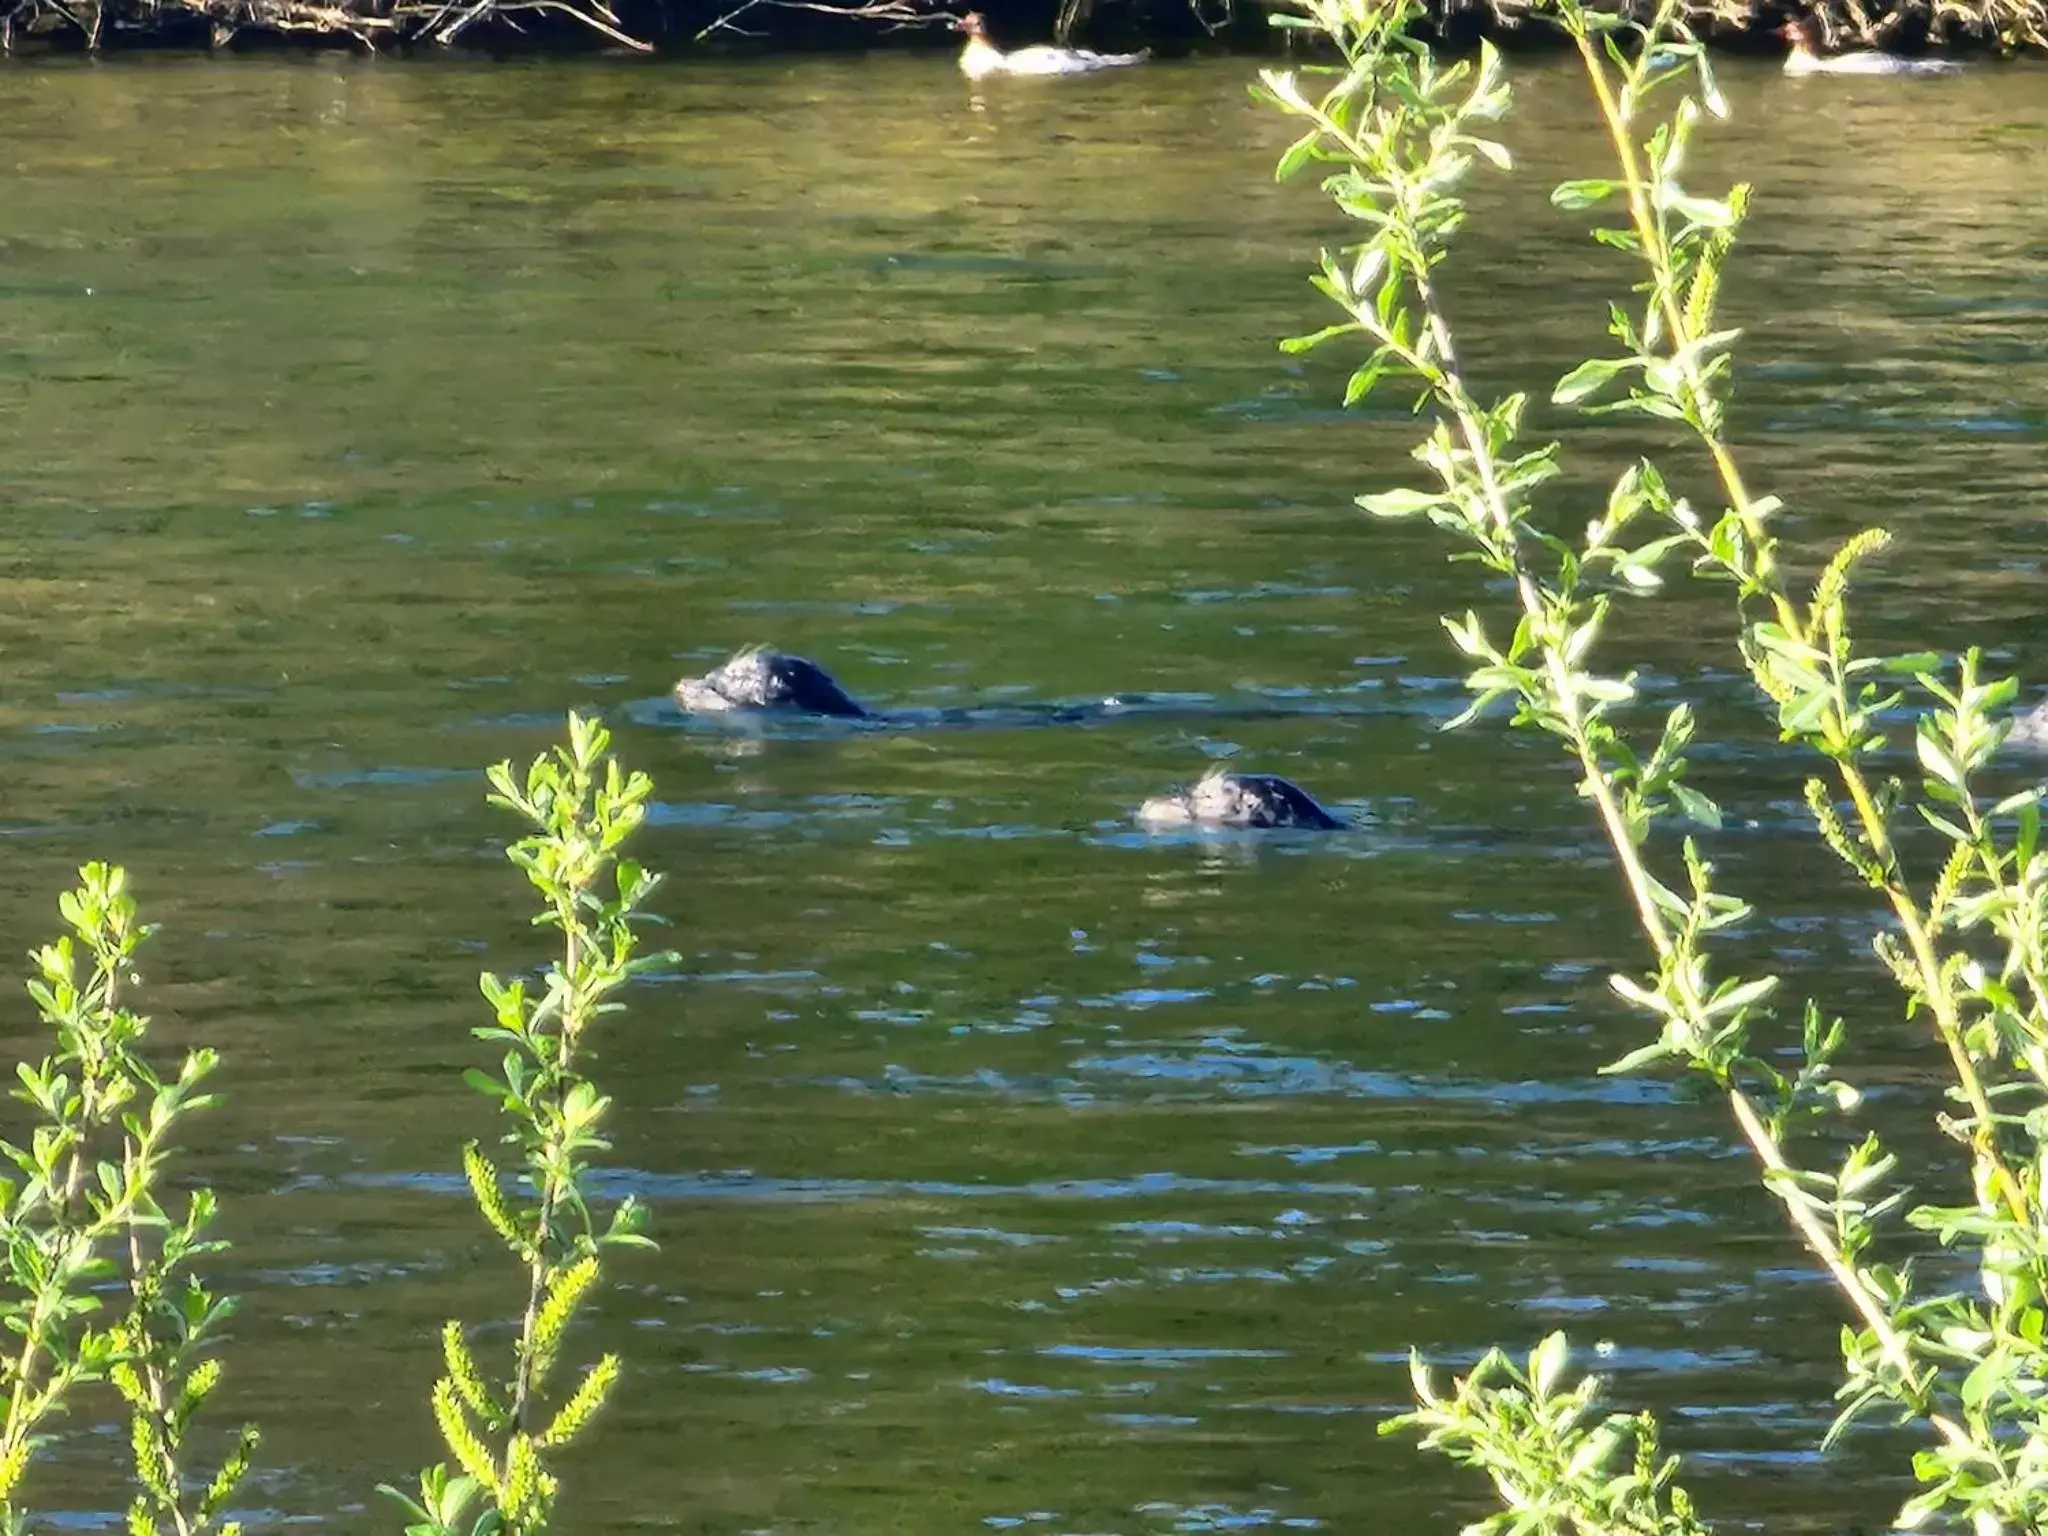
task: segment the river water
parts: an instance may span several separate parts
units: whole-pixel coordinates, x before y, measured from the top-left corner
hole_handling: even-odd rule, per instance
[[[1451,1530],[1486,1507],[1474,1480],[1374,1429],[1405,1397],[1408,1346],[1452,1362],[1562,1326],[1608,1352],[1619,1401],[1660,1406],[1710,1513],[1783,1531],[1837,1531],[1895,1508],[1906,1443],[1867,1435],[1822,1462],[1838,1316],[1710,1104],[1595,1070],[1638,1040],[1603,977],[1637,960],[1623,903],[1555,754],[1496,725],[1441,736],[1461,698],[1437,613],[1488,599],[1426,529],[1368,525],[1348,498],[1399,479],[1415,428],[1398,406],[1340,414],[1343,358],[1286,359],[1273,340],[1326,319],[1303,274],[1335,222],[1312,188],[1269,179],[1288,126],[1246,100],[1241,60],[970,92],[940,56],[694,65],[394,63],[315,56],[0,69],[0,559],[5,561],[5,929],[16,952],[50,932],[57,887],[88,856],[126,861],[161,932],[145,970],[164,1042],[218,1045],[229,1102],[198,1130],[195,1167],[225,1191],[239,1317],[221,1407],[269,1428],[251,1518],[392,1529],[374,1488],[434,1455],[426,1398],[441,1318],[508,1315],[515,1287],[455,1178],[460,1140],[490,1133],[489,1106],[462,1087],[479,970],[542,958],[476,769],[542,747],[570,705],[602,710],[660,798],[642,845],[683,960],[608,1027],[598,1075],[617,1095],[616,1185],[650,1200],[662,1251],[623,1262],[590,1337],[631,1362],[615,1409],[569,1467],[564,1522],[586,1532]],[[1702,148],[1700,186],[1741,171],[1761,188],[1727,302],[1746,327],[1737,428],[1751,484],[1785,495],[1803,548],[1882,519],[1903,546],[1861,589],[1865,624],[1900,640],[1987,644],[2037,680],[2048,435],[2048,103],[2037,70],[1986,70],[1962,82],[1786,81],[1762,64],[1728,66],[1736,117]],[[1620,633],[1663,695],[1697,697],[1721,744],[1701,771],[1731,816],[1712,848],[1736,887],[1769,898],[1745,945],[1858,1022],[1857,1071],[1910,1126],[1932,1113],[1927,1054],[1866,961],[1870,914],[1799,833],[1798,778],[1733,674],[1720,596],[1680,592],[1629,612]],[[1515,179],[1488,178],[1448,282],[1479,375],[1538,390],[1593,347],[1621,270],[1543,198],[1551,179],[1601,170],[1575,76],[1544,58],[1521,62]],[[743,733],[691,727],[662,702],[675,677],[757,640],[817,657],[899,726]],[[1218,759],[1295,776],[1358,824],[1323,840],[1209,844],[1134,835],[1130,807]],[[83,1434],[36,1477],[32,1505],[113,1523],[120,1437]],[[1561,422],[1582,489],[1645,439]]]

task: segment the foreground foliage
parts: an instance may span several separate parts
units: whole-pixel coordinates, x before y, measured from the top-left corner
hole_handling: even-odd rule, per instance
[[[209,1290],[197,1264],[227,1245],[207,1235],[218,1212],[214,1192],[201,1186],[179,1208],[168,1195],[175,1132],[215,1100],[200,1090],[218,1065],[212,1050],[194,1051],[166,1078],[141,1053],[149,1022],[129,1006],[136,954],[148,936],[121,869],[93,863],[59,905],[68,933],[35,953],[29,994],[55,1043],[49,1055],[18,1067],[16,1097],[34,1117],[27,1145],[0,1142],[15,1175],[0,1179],[0,1315],[11,1341],[0,1355],[0,1531],[27,1529],[22,1480],[52,1443],[52,1425],[92,1388],[111,1384],[126,1409],[136,1491],[126,1519],[131,1536],[235,1536],[240,1524],[225,1515],[261,1441],[245,1426],[209,1468],[188,1442],[196,1418],[222,1377],[210,1350],[236,1303]],[[589,1031],[635,974],[672,956],[637,956],[633,920],[661,880],[621,854],[644,817],[650,781],[621,771],[602,725],[570,715],[567,747],[540,756],[518,777],[507,762],[491,770],[492,799],[533,828],[507,852],[543,897],[535,925],[555,931],[563,948],[532,993],[524,980],[481,979],[495,1021],[473,1033],[505,1044],[500,1076],[472,1069],[468,1080],[500,1104],[521,1162],[522,1205],[477,1143],[464,1148],[464,1166],[481,1213],[521,1266],[525,1302],[504,1380],[492,1384],[458,1321],[443,1330],[445,1374],[433,1392],[433,1412],[457,1472],[437,1464],[422,1474],[417,1499],[385,1489],[408,1510],[412,1536],[535,1536],[549,1525],[559,1487],[552,1457],[585,1429],[609,1396],[622,1368],[617,1355],[601,1355],[566,1392],[549,1393],[571,1327],[599,1281],[606,1251],[648,1244],[643,1207],[628,1198],[601,1221],[592,1211],[589,1158],[608,1147],[599,1130],[610,1103],[584,1073]]]
[[[464,1148],[464,1169],[481,1215],[526,1273],[525,1304],[505,1378],[493,1385],[473,1352],[464,1325],[451,1320],[442,1332],[446,1372],[433,1391],[433,1412],[459,1476],[440,1464],[423,1472],[417,1500],[386,1489],[410,1512],[409,1536],[536,1536],[548,1526],[559,1484],[549,1462],[581,1433],[609,1396],[621,1368],[619,1356],[603,1354],[546,1413],[542,1406],[567,1331],[600,1279],[604,1253],[623,1247],[647,1247],[644,1207],[628,1196],[601,1222],[591,1206],[589,1156],[609,1148],[600,1128],[611,1103],[582,1072],[591,1026],[622,1005],[610,999],[635,975],[675,956],[637,956],[632,919],[661,880],[619,852],[643,820],[652,782],[643,774],[621,772],[603,726],[571,714],[568,746],[533,760],[521,781],[506,761],[489,771],[493,803],[514,812],[534,830],[507,850],[543,899],[534,924],[557,932],[563,947],[534,996],[522,980],[483,975],[480,986],[496,1020],[473,1033],[506,1046],[500,1076],[471,1068],[469,1082],[497,1102],[511,1125],[503,1140],[519,1148],[526,1204],[514,1207],[498,1169],[474,1141]]]
[[[1346,63],[1311,94],[1314,72],[1266,73],[1264,94],[1307,127],[1280,167],[1332,166],[1325,190],[1363,229],[1359,245],[1325,255],[1316,283],[1346,317],[1295,348],[1355,335],[1370,348],[1346,399],[1397,386],[1420,392],[1433,424],[1415,455],[1428,472],[1423,485],[1360,499],[1378,517],[1426,517],[1513,594],[1500,612],[1447,616],[1444,627],[1473,666],[1465,725],[1501,701],[1517,726],[1549,732],[1579,768],[1579,787],[1606,835],[1649,960],[1643,975],[1613,977],[1613,990],[1654,1032],[1608,1071],[1677,1067],[1717,1089],[1792,1227],[1831,1279],[1847,1314],[1836,1434],[1865,1413],[1920,1426],[1926,1438],[1901,1526],[1961,1522],[1981,1535],[2048,1529],[2048,868],[2038,788],[1992,798],[1976,782],[2008,733],[2016,680],[1986,676],[1980,655],[1875,654],[1857,644],[1848,597],[1856,569],[1890,541],[1871,527],[1826,554],[1811,588],[1795,585],[1777,529],[1780,502],[1747,486],[1725,427],[1736,333],[1716,320],[1721,275],[1745,216],[1749,188],[1703,197],[1680,181],[1692,135],[1726,104],[1674,0],[1639,28],[1561,0],[1551,14],[1576,46],[1614,160],[1607,172],[1556,187],[1559,209],[1612,211],[1594,237],[1634,258],[1642,278],[1608,316],[1612,347],[1557,382],[1553,404],[1661,424],[1704,451],[1712,477],[1689,498],[1647,459],[1623,468],[1601,506],[1556,505],[1559,445],[1525,438],[1526,398],[1479,399],[1469,389],[1437,270],[1466,214],[1457,189],[1480,164],[1509,169],[1510,152],[1490,135],[1511,97],[1498,55],[1446,66],[1411,40],[1411,0],[1309,0],[1306,22],[1336,39]],[[1806,797],[1816,837],[1872,892],[1888,919],[1874,955],[1946,1063],[1949,1107],[1938,1123],[1957,1145],[1960,1179],[1944,1201],[1912,1205],[1881,1139],[1864,1134],[1837,1166],[1815,1165],[1806,1131],[1861,1110],[1861,1096],[1833,1067],[1846,1031],[1815,1002],[1781,1007],[1781,978],[1740,972],[1717,941],[1751,917],[1748,902],[1721,887],[1697,840],[1656,835],[1672,822],[1717,829],[1719,809],[1685,782],[1695,717],[1684,703],[1645,722],[1633,673],[1599,663],[1612,605],[1656,590],[1679,563],[1730,594],[1740,658],[1784,736],[1812,754]],[[1483,1530],[1683,1533],[1700,1529],[1646,1418],[1601,1414],[1596,1380],[1567,1381],[1564,1339],[1551,1338],[1520,1369],[1496,1353],[1444,1394],[1418,1365],[1419,1411],[1391,1423],[1488,1472],[1508,1509]],[[1894,1259],[1904,1222],[1949,1250],[1937,1281]],[[1919,769],[1909,783],[1888,773],[1879,754],[1901,728],[1910,733]],[[1799,1065],[1776,1066],[1789,1033]]]
[[[13,1340],[0,1365],[8,1409],[0,1433],[0,1521],[10,1533],[25,1527],[19,1484],[79,1388],[110,1380],[128,1406],[137,1491],[127,1519],[133,1536],[239,1530],[218,1518],[244,1476],[259,1438],[250,1427],[212,1473],[203,1472],[186,1452],[186,1431],[219,1380],[219,1365],[200,1354],[234,1309],[233,1300],[211,1294],[194,1262],[224,1245],[204,1236],[217,1211],[213,1193],[201,1188],[178,1211],[166,1205],[173,1133],[184,1118],[215,1102],[199,1089],[218,1064],[212,1051],[191,1052],[173,1078],[162,1078],[140,1052],[149,1021],[125,1005],[136,953],[148,935],[121,869],[92,863],[58,905],[68,933],[33,954],[36,975],[27,987],[42,1022],[55,1034],[55,1050],[36,1063],[20,1063],[15,1098],[31,1110],[35,1124],[28,1145],[0,1144],[19,1177],[0,1179],[0,1241],[7,1257],[0,1316]],[[127,1298],[118,1314],[111,1303],[121,1289]]]

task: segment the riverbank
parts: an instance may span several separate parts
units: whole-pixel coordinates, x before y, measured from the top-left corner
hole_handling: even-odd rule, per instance
[[[321,0],[0,0],[0,52],[18,54],[155,48],[224,50],[342,43],[374,52],[464,46],[496,53],[782,51],[949,47],[953,10],[934,0]],[[1150,47],[1164,56],[1197,48],[1272,53],[1285,44],[1268,19],[1280,7],[1232,0],[1134,0],[1100,6],[1092,0],[994,0],[983,7],[999,39],[1067,39],[1110,48]],[[1959,52],[2048,48],[2048,0],[1938,0],[1932,8],[1915,0],[1869,6],[1830,0],[1813,10],[1844,43]],[[1488,36],[1508,46],[1545,46],[1549,29],[1525,19],[1519,7],[1440,0],[1433,19],[1438,38],[1459,47]],[[1737,51],[1773,50],[1786,9],[1773,1],[1730,0],[1702,8],[1701,28],[1711,42]]]

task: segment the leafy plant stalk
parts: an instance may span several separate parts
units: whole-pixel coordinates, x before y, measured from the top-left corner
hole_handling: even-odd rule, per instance
[[[1982,677],[1979,656],[1864,655],[1853,642],[1846,603],[1854,569],[1890,539],[1867,529],[1832,553],[1807,597],[1793,590],[1772,521],[1780,504],[1748,491],[1724,428],[1735,331],[1715,327],[1721,273],[1748,205],[1747,186],[1718,199],[1690,195],[1678,179],[1694,129],[1726,106],[1674,0],[1640,26],[1560,0],[1549,9],[1577,46],[1620,177],[1564,182],[1551,201],[1571,210],[1622,200],[1625,219],[1594,234],[1640,263],[1639,307],[1608,306],[1619,355],[1586,360],[1556,385],[1554,403],[1680,424],[1707,450],[1723,511],[1704,521],[1648,460],[1629,465],[1577,541],[1549,531],[1538,490],[1557,474],[1557,443],[1522,447],[1523,396],[1484,405],[1467,388],[1435,273],[1466,213],[1456,190],[1480,159],[1508,169],[1507,149],[1473,129],[1504,114],[1509,92],[1497,56],[1443,66],[1407,33],[1418,7],[1403,0],[1307,0],[1302,24],[1329,33],[1345,55],[1333,85],[1311,98],[1298,72],[1264,74],[1265,95],[1309,127],[1280,162],[1283,177],[1315,161],[1336,167],[1325,189],[1366,231],[1359,246],[1325,255],[1316,283],[1348,316],[1292,348],[1361,333],[1373,348],[1346,390],[1349,404],[1391,379],[1416,383],[1436,422],[1416,454],[1437,484],[1360,498],[1380,517],[1425,516],[1469,546],[1516,594],[1511,635],[1497,641],[1476,612],[1444,622],[1474,666],[1466,724],[1497,699],[1512,700],[1515,724],[1547,729],[1570,751],[1617,862],[1655,965],[1648,978],[1613,977],[1620,997],[1657,1023],[1658,1039],[1608,1070],[1672,1060],[1716,1083],[1790,1219],[1859,1319],[1844,1335],[1843,1425],[1876,1405],[1927,1424],[1936,1443],[1915,1462],[1925,1487],[1901,1521],[1961,1513],[1980,1529],[2040,1529],[2048,1506],[2048,1416],[2041,1407],[2048,1240],[2041,1211],[2048,1109],[2048,859],[2039,846],[2039,791],[1985,803],[1971,785],[2010,728],[1995,715],[2018,685]],[[1832,1072],[1845,1028],[1805,1005],[1799,1069],[1787,1076],[1750,1039],[1772,1019],[1777,977],[1715,976],[1712,938],[1749,917],[1749,905],[1721,891],[1691,836],[1679,848],[1682,881],[1659,874],[1649,833],[1674,815],[1714,829],[1719,808],[1684,781],[1695,720],[1681,704],[1641,743],[1622,727],[1636,684],[1591,664],[1614,601],[1661,587],[1660,565],[1682,554],[1699,576],[1734,587],[1742,657],[1785,735],[1824,758],[1847,818],[1817,775],[1806,790],[1820,837],[1886,904],[1897,927],[1876,946],[1913,1012],[1926,1011],[1949,1060],[1960,1115],[1942,1122],[1968,1151],[1971,1198],[1965,1206],[1916,1208],[1907,1219],[1974,1260],[1983,1301],[1961,1292],[1920,1295],[1912,1272],[1871,1256],[1880,1225],[1905,1205],[1892,1157],[1866,1136],[1832,1173],[1803,1168],[1788,1153],[1792,1133],[1817,1116],[1855,1111],[1861,1096]],[[1636,1432],[1619,1429],[1565,1457],[1554,1434],[1510,1454],[1501,1428],[1541,1406],[1562,1365],[1562,1340],[1523,1376],[1495,1360],[1444,1400],[1417,1381],[1431,1442],[1486,1466],[1511,1505],[1527,1514],[1530,1488],[1582,1492]],[[1514,1529],[1662,1530],[1682,1512],[1627,1500],[1599,1515],[1568,1499]],[[1917,793],[1873,770],[1907,682],[1932,703],[1916,719]],[[1947,844],[1937,874],[1916,884],[1894,823],[1906,804]],[[1647,104],[1688,77],[1699,85],[1644,134]],[[1642,543],[1627,534],[1644,517],[1663,526]],[[1994,966],[1977,953],[1987,933],[1999,950]]]
[[[0,1319],[20,1340],[0,1365],[8,1405],[0,1431],[0,1521],[11,1532],[24,1524],[15,1489],[47,1437],[45,1426],[83,1385],[110,1378],[128,1405],[138,1493],[128,1515],[133,1536],[154,1536],[166,1526],[183,1536],[239,1530],[219,1517],[246,1473],[259,1436],[247,1426],[225,1461],[198,1488],[186,1443],[190,1422],[221,1379],[218,1362],[202,1357],[234,1303],[207,1290],[194,1262],[227,1246],[203,1236],[217,1213],[214,1193],[201,1187],[176,1218],[161,1203],[173,1135],[183,1117],[216,1102],[200,1088],[217,1064],[211,1050],[189,1054],[174,1080],[161,1079],[138,1050],[149,1021],[124,1005],[135,954],[153,930],[140,923],[124,870],[95,862],[81,869],[79,885],[59,900],[69,933],[32,954],[37,973],[27,989],[58,1048],[39,1062],[18,1064],[15,1097],[39,1116],[28,1146],[0,1145],[21,1178],[0,1180],[0,1247],[6,1254],[6,1289]],[[102,1290],[117,1276],[125,1281],[130,1303],[120,1319],[103,1323]]]
[[[547,1414],[541,1406],[568,1330],[601,1277],[601,1256],[609,1249],[653,1246],[644,1234],[645,1209],[629,1196],[601,1222],[589,1199],[590,1157],[610,1147],[600,1128],[611,1103],[584,1073],[590,1027],[622,1005],[610,999],[636,975],[674,960],[672,953],[638,956],[634,920],[661,880],[620,853],[643,820],[652,785],[644,774],[622,772],[602,724],[570,715],[567,746],[536,757],[520,779],[507,762],[490,769],[491,801],[521,817],[533,831],[506,851],[543,898],[534,925],[556,931],[563,949],[534,994],[523,979],[480,978],[495,1022],[472,1033],[506,1045],[499,1076],[472,1068],[465,1078],[498,1104],[523,1162],[518,1181],[531,1203],[515,1207],[497,1167],[474,1141],[464,1148],[464,1169],[480,1213],[524,1270],[525,1300],[506,1378],[490,1383],[460,1322],[449,1321],[442,1336],[445,1371],[432,1393],[435,1417],[452,1462],[424,1470],[417,1499],[385,1487],[410,1513],[409,1536],[538,1536],[550,1523],[559,1486],[550,1457],[577,1437],[607,1400],[622,1367],[616,1354],[601,1355]]]
[[[1839,607],[1803,615],[1782,574],[1767,521],[1779,504],[1751,497],[1725,434],[1721,388],[1727,370],[1712,367],[1736,333],[1708,331],[1721,268],[1748,205],[1750,187],[1737,186],[1719,212],[1697,203],[1716,233],[1691,270],[1692,286],[1681,296],[1690,254],[1673,237],[1668,196],[1696,108],[1678,110],[1688,129],[1666,139],[1665,164],[1647,167],[1631,135],[1641,102],[1657,83],[1655,47],[1666,31],[1677,32],[1678,7],[1668,5],[1645,34],[1644,45],[1633,58],[1605,44],[1611,37],[1577,4],[1564,4],[1557,13],[1577,49],[1620,169],[1637,251],[1648,270],[1655,317],[1618,333],[1645,367],[1666,361],[1676,372],[1675,388],[1638,394],[1671,408],[1709,453],[1727,500],[1730,538],[1718,546],[1711,535],[1702,538],[1702,555],[1737,583],[1743,598],[1767,600],[1784,650],[1770,645],[1771,631],[1751,636],[1744,657],[1765,692],[1819,710],[1797,733],[1830,759],[1856,813],[1863,853],[1849,862],[1883,891],[1905,933],[1918,977],[1915,987],[1929,1005],[1958,1082],[1975,1113],[1978,1156],[1995,1169],[2002,1196],[2019,1201],[2018,1189],[1997,1148],[1989,1099],[1965,1044],[1954,1000],[1938,980],[1941,961],[1927,917],[1900,871],[1887,815],[1859,760],[1869,749],[1868,722],[1855,704]],[[1799,687],[1804,679],[1782,676],[1772,657],[1788,653],[1827,662],[1826,691]],[[1874,542],[1850,557],[1851,562],[1883,546]],[[1815,625],[1832,632],[1817,646]],[[1721,104],[1710,83],[1707,98]]]

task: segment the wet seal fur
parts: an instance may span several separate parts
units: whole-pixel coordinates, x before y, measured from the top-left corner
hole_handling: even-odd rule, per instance
[[[2015,713],[2010,720],[2010,726],[2004,745],[2012,750],[2032,754],[2048,754],[2048,699],[2029,709]]]
[[[745,649],[700,678],[685,678],[676,684],[673,694],[681,708],[698,714],[753,710],[777,710],[831,717],[869,719],[869,711],[851,697],[825,669],[810,660],[758,646]]]
[[[1339,830],[1349,825],[1323,808],[1313,797],[1292,782],[1274,775],[1234,773],[1218,767],[1191,786],[1145,801],[1136,813],[1138,821],[1152,827],[1190,826],[1214,828]]]

